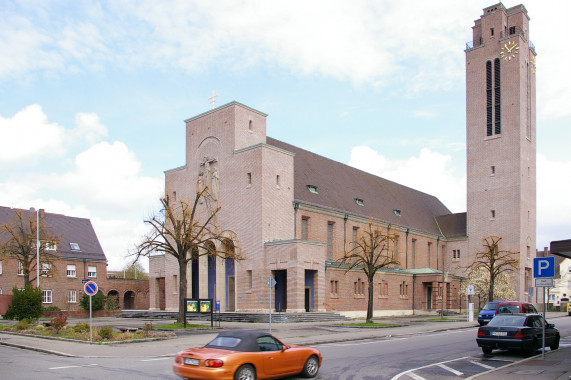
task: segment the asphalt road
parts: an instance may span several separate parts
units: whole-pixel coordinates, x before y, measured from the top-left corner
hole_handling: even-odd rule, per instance
[[[324,362],[317,378],[322,380],[423,379],[460,379],[520,360],[522,356],[511,352],[497,351],[491,356],[484,356],[475,341],[477,327],[472,328],[414,335],[318,345],[324,356]],[[171,370],[173,357],[101,358],[76,358],[62,357],[8,347],[0,346],[1,378],[12,379],[148,379],[153,378],[176,379]],[[561,332],[563,346],[571,346],[571,318],[560,318],[555,321]],[[302,379],[300,377],[289,377],[290,380]]]

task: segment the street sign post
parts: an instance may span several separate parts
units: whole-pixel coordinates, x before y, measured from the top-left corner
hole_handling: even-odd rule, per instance
[[[472,323],[473,319],[473,303],[470,303],[470,296],[475,294],[475,290],[474,285],[470,284],[466,287],[466,294],[468,310],[467,317],[467,321]]]
[[[91,281],[87,281],[84,285],[84,291],[89,297],[89,302],[90,324],[90,343],[92,343],[92,296],[98,293],[98,286],[95,282]]]
[[[545,289],[549,279],[550,287],[553,286],[553,279],[555,276],[555,260],[552,256],[550,257],[539,257],[533,259],[533,276],[535,279],[536,287],[543,287],[543,319],[544,321],[542,331],[542,358],[545,358],[545,318],[546,310]]]
[[[270,276],[267,282],[267,283],[269,290],[269,332],[271,335],[271,314],[272,314],[271,310],[272,306],[271,297],[271,291],[272,289],[277,283],[274,278]]]

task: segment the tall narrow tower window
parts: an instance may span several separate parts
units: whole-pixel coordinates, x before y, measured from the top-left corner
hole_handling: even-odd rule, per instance
[[[487,61],[486,64],[486,116],[487,136],[492,136],[493,130],[493,114],[492,91],[492,65],[491,61]]]
[[[495,129],[494,134],[501,134],[501,100],[500,77],[500,59],[496,58],[494,62],[494,113]]]

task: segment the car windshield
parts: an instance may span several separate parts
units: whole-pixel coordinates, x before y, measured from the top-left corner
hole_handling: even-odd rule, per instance
[[[241,341],[241,339],[233,337],[223,336],[219,336],[212,340],[209,344],[208,342],[207,347],[221,347],[230,348],[238,346],[238,345]]]
[[[498,315],[492,319],[489,323],[488,326],[523,326],[524,322],[526,318],[525,316],[513,315]]]
[[[486,303],[482,310],[495,310],[497,305],[497,303],[488,302],[490,303]]]

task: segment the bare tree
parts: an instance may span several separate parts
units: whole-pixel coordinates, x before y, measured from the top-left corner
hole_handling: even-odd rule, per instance
[[[357,240],[352,242],[352,249],[345,251],[343,257],[337,260],[337,261],[345,266],[346,273],[352,270],[360,270],[364,272],[368,283],[368,300],[366,322],[371,324],[373,320],[374,292],[374,282],[375,274],[382,268],[398,265],[399,263],[398,258],[395,252],[390,250],[396,248],[396,235],[391,232],[390,227],[385,229],[378,225],[374,225],[370,220],[368,224],[368,229],[358,236]]]
[[[19,272],[23,275],[25,287],[30,286],[37,278],[37,241],[38,233],[37,216],[32,212],[26,212],[23,210],[15,210],[14,221],[0,225],[0,257],[12,258],[19,262],[18,266]],[[50,275],[54,270],[54,262],[58,257],[49,251],[55,252],[60,239],[51,232],[51,227],[46,224],[43,218],[39,218],[39,237],[40,241],[39,248],[40,270],[44,273]]]
[[[242,260],[239,250],[235,234],[226,230],[220,230],[216,223],[216,217],[221,207],[211,207],[212,199],[208,192],[208,188],[198,190],[192,203],[171,201],[168,196],[160,199],[162,210],[144,221],[151,227],[150,231],[137,246],[135,254],[137,259],[143,256],[148,256],[158,253],[169,254],[177,260],[179,268],[179,308],[177,322],[184,322],[184,302],[187,292],[187,270],[188,262],[201,256],[207,255],[224,259]]]
[[[517,269],[519,266],[518,252],[500,249],[501,237],[494,236],[490,236],[483,239],[482,243],[483,251],[477,253],[474,262],[468,267],[469,273],[476,275],[478,271],[483,271],[488,280],[488,286],[487,293],[488,301],[494,301],[494,291],[497,281],[501,278]]]
[[[139,260],[129,264],[128,263],[124,265],[123,269],[121,269],[120,273],[116,274],[116,277],[119,278],[134,280],[145,280],[149,279],[149,275]]]

